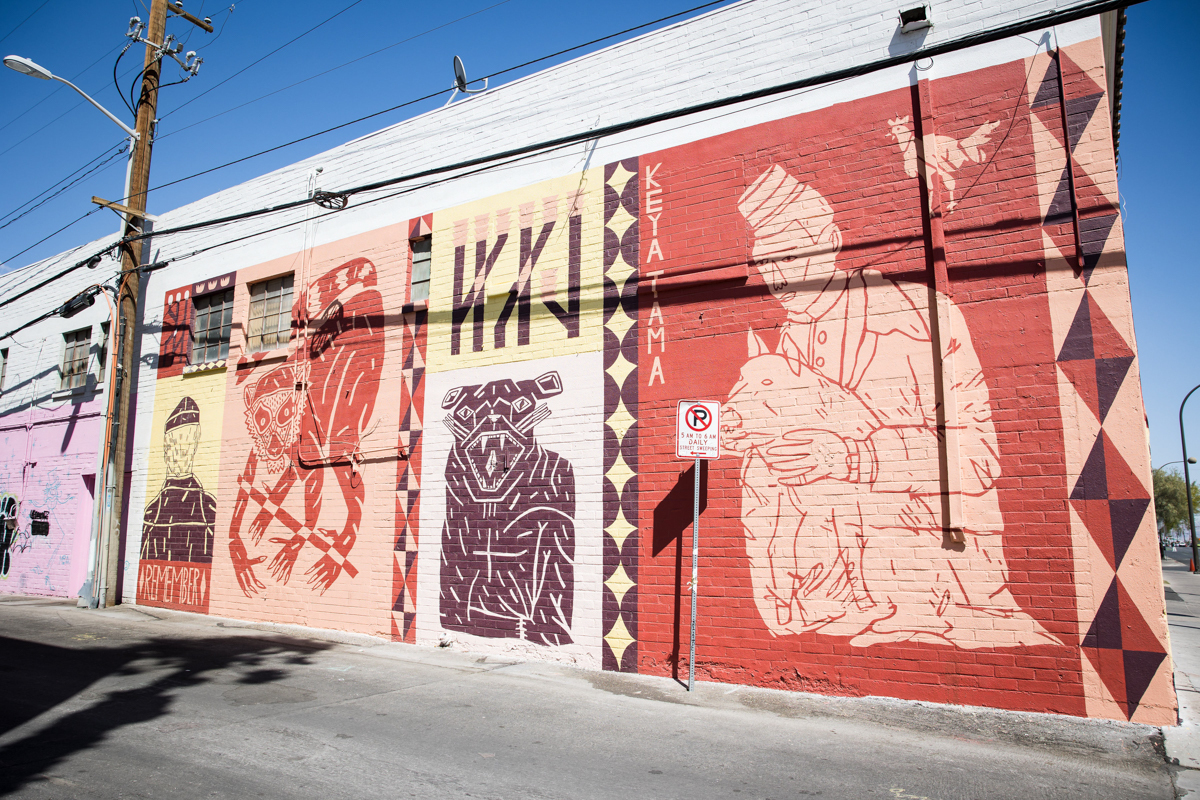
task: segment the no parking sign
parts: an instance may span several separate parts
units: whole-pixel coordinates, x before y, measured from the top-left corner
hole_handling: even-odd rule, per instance
[[[719,459],[719,423],[720,403],[713,401],[689,401],[683,400],[678,403],[677,416],[677,457],[693,459]]]

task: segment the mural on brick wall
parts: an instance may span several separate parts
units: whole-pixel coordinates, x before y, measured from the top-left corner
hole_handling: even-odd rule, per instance
[[[46,510],[29,509],[27,515],[28,522],[23,530],[20,524],[21,512],[21,503],[16,495],[8,493],[0,493],[0,578],[7,579],[15,556],[29,551],[33,546],[35,537],[50,537],[50,512]]]
[[[297,622],[386,634],[388,611],[385,578],[391,545],[377,533],[393,524],[391,472],[412,447],[396,446],[400,370],[385,371],[385,363],[398,363],[400,338],[386,335],[382,279],[391,290],[407,281],[404,234],[396,226],[304,250],[301,254],[249,266],[165,292],[154,399],[154,428],[165,448],[152,447],[148,453],[146,506],[139,542],[138,595],[142,602],[193,611]],[[191,351],[196,300],[222,292],[224,330],[210,324],[206,334],[217,341],[228,336],[228,356],[196,364]]]
[[[162,449],[166,475],[161,487],[144,512],[139,580],[139,593],[143,598],[157,600],[164,605],[191,610],[205,609],[208,603],[216,517],[216,497],[206,490],[194,471],[195,459],[202,435],[200,407],[191,396],[181,398],[168,417],[163,428]]]
[[[887,120],[890,127],[889,139],[895,141],[903,159],[905,174],[912,179],[918,177],[918,164],[924,164],[937,177],[948,196],[946,211],[953,211],[957,203],[954,197],[956,186],[955,174],[966,164],[983,164],[986,159],[986,151],[981,147],[991,141],[990,135],[1001,123],[997,121],[983,123],[969,136],[960,141],[951,137],[934,135],[926,136],[927,142],[918,142],[912,128],[911,115]],[[929,154],[929,162],[920,151],[923,146]]]
[[[687,666],[687,569],[694,482],[703,495],[697,671],[701,678],[839,694],[866,694],[1161,722],[1173,707],[1155,571],[1135,359],[1111,177],[1088,177],[1111,163],[1095,43],[1071,59],[1034,58],[910,85],[614,162],[308,249],[168,293],[154,414],[165,455],[154,455],[140,551],[151,601],[182,604],[177,573],[152,573],[156,565],[201,565],[176,555],[177,540],[211,554],[211,599],[192,609],[358,630],[406,640],[677,677]],[[290,272],[298,290],[289,345],[257,354],[246,347],[248,288]],[[235,287],[229,364],[187,365],[190,296]],[[697,473],[674,455],[675,407],[682,398],[723,403],[723,454]],[[409,241],[432,237],[429,303],[411,303]]]
[[[1049,276],[1050,306],[1062,423],[1068,442],[1066,472],[1074,549],[1091,568],[1075,573],[1079,611],[1075,633],[1083,654],[1083,680],[1087,714],[1154,724],[1175,724],[1175,700],[1154,516],[1151,510],[1152,484],[1126,268],[1102,54],[1094,40],[1030,59],[1027,93],[1039,183],[1039,221]]]
[[[1067,506],[1067,468],[1048,298],[1038,179],[1025,90],[1030,70],[1020,62],[863,98],[639,157],[642,209],[639,423],[638,458],[642,547],[638,570],[638,670],[668,675],[686,669],[688,520],[693,476],[688,464],[672,460],[674,402],[682,398],[723,401],[723,454],[702,476],[701,602],[696,669],[704,677],[842,694],[888,694],[921,699],[1086,713],[1075,592],[1064,591],[1089,564],[1076,560]],[[979,662],[1021,665],[1022,686],[1037,686],[1037,702],[1005,690],[1007,676]]]
[[[284,365],[238,372],[238,382],[247,382],[243,394],[245,425],[254,442],[240,477],[229,533],[229,554],[239,587],[248,597],[265,588],[262,577],[287,585],[302,556],[306,556],[303,579],[311,589],[324,593],[344,574],[352,579],[359,573],[350,558],[362,519],[364,488],[359,469],[361,441],[373,415],[381,366],[382,304],[375,266],[361,257],[335,267],[318,279],[298,301],[307,321],[308,335]],[[329,478],[337,483],[326,490]],[[297,386],[307,390],[297,395]]]
[[[741,457],[741,513],[756,602],[767,628],[778,635],[813,630],[849,638],[854,646],[904,640],[948,642],[959,647],[979,648],[1055,642],[1017,603],[1009,591],[996,484],[1001,472],[987,386],[965,324],[952,304],[958,335],[944,343],[943,363],[954,357],[966,497],[970,506],[970,528],[955,542],[943,528],[938,453],[938,404],[928,309],[909,295],[920,287],[905,287],[874,270],[837,268],[842,239],[834,210],[820,192],[776,165],[756,179],[737,203],[753,233],[752,262],[787,315],[773,352],[752,329],[748,339],[749,358],[723,409],[723,446]]]
[[[562,394],[562,380],[556,371],[528,381],[503,380],[452,389],[442,400],[443,420],[454,436],[446,468],[446,513],[441,545],[441,614],[443,628],[487,637],[518,638],[554,646],[571,642],[575,547],[575,473],[569,461],[538,443],[535,427],[552,414],[544,399]]]
[[[599,353],[583,353],[428,374],[424,433],[421,526],[429,534],[422,537],[417,610],[417,642],[456,641],[473,650],[522,653],[599,668],[602,664],[603,453],[601,444],[603,427],[602,361]]]
[[[164,427],[163,448],[168,476],[159,492],[145,510],[141,554],[142,559],[204,563],[211,562],[216,511],[216,498],[203,487],[193,471],[193,464],[202,433],[199,407],[191,397],[184,397],[173,410]]]
[[[445,635],[479,649],[518,649],[598,667],[602,664],[601,553],[603,538],[603,430],[604,400],[602,295],[604,186],[598,169],[433,214],[433,274],[445,278],[432,284],[425,384],[427,403],[422,437],[421,528],[430,533],[422,539],[416,641],[436,641]]]

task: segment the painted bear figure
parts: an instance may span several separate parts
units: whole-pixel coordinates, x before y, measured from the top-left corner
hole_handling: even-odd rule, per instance
[[[538,444],[533,428],[552,413],[542,400],[562,393],[562,382],[557,372],[550,372],[530,381],[501,380],[451,389],[441,403],[454,440],[446,466],[446,513],[441,545],[441,622],[444,629],[495,638],[519,638],[547,646],[572,643],[571,626],[574,588],[575,512],[575,480],[573,466],[559,455]]]

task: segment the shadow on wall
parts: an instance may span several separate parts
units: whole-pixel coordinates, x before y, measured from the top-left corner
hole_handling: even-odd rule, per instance
[[[683,532],[692,525],[694,512],[695,464],[680,474],[675,485],[656,505],[653,517],[653,554],[656,558],[670,544],[677,543],[674,568],[674,582],[673,639],[670,660],[673,678],[680,683],[680,652],[682,635],[684,548]],[[709,462],[702,459],[700,475],[700,511],[702,515],[707,508],[708,502]],[[690,560],[688,569],[690,575]]]
[[[4,391],[5,397],[12,397],[24,390],[29,392],[21,401],[5,409],[0,419],[7,418],[33,409],[53,411],[60,406],[69,404],[74,407],[71,411],[72,415],[79,415],[78,406],[91,402],[97,396],[96,391],[98,387],[94,374],[90,374],[83,390],[61,400],[54,400],[54,395],[58,392],[57,384],[52,384],[53,388],[38,391],[39,384],[52,375],[59,376],[59,366],[52,366],[22,380],[10,383],[6,380]]]
[[[929,32],[930,28],[916,30],[905,34],[899,24],[898,24],[888,45],[888,52],[890,56],[898,56],[910,53],[919,49],[923,46]],[[918,3],[902,3],[900,7],[916,6]]]
[[[214,681],[219,670],[240,670],[239,684],[267,684],[287,678],[289,671],[277,665],[308,665],[310,655],[331,645],[282,637],[232,637],[199,640],[195,645],[177,638],[153,638],[117,647],[64,648],[0,636],[0,675],[7,689],[7,699],[0,707],[0,734],[7,733],[71,699],[104,678],[153,672],[159,675],[152,683],[103,693],[85,707],[63,716],[48,726],[0,747],[0,796],[10,794],[75,753],[99,745],[123,727],[144,722],[170,714],[175,695],[182,690]]]

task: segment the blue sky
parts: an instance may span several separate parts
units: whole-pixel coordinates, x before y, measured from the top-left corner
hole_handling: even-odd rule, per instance
[[[456,5],[369,0],[240,1],[231,13],[228,2],[185,0],[188,12],[212,16],[217,32],[209,36],[176,18],[167,27],[206,60],[197,78],[162,91],[151,186],[167,183],[239,157],[450,87],[452,54],[462,55],[472,76],[481,76],[701,4],[703,0],[608,0],[604,3],[566,3],[549,0],[464,0]],[[1200,275],[1186,235],[1200,219],[1194,186],[1200,176],[1200,88],[1195,77],[1200,73],[1200,5],[1192,0],[1151,0],[1128,10],[1119,173],[1131,289],[1154,466],[1181,459],[1177,415],[1180,400],[1200,379],[1200,360],[1194,332]],[[111,211],[97,211],[54,237],[50,234],[93,209],[91,195],[113,198],[121,195],[125,163],[121,131],[67,88],[1,70],[0,75],[0,154],[5,190],[0,205],[0,251],[0,261],[14,268],[116,231],[118,219]],[[0,0],[0,52],[24,55],[74,82],[123,119],[131,119],[111,78],[130,15],[149,16],[141,0]],[[442,104],[442,95],[150,194],[149,211],[170,209]],[[141,65],[144,48],[136,45],[120,61],[118,79],[127,92]],[[38,196],[79,169],[96,170],[14,222],[12,217],[46,198]],[[504,82],[610,44],[611,40],[503,75]],[[1195,455],[1200,456],[1200,391],[1186,413]],[[179,70],[166,69],[164,80],[177,79]]]
[[[472,78],[492,73],[709,2],[705,0],[615,0],[601,4],[565,3],[548,0],[463,0],[459,3],[434,4],[380,0],[294,0],[239,0],[231,13],[229,0],[185,0],[186,11],[212,18],[216,32],[208,35],[177,17],[168,21],[168,29],[205,60],[196,79],[161,91],[158,114],[161,121],[153,155],[151,186],[171,182],[199,171],[436,92],[439,96],[150,194],[147,210],[168,210],[441,105],[449,95],[452,55],[462,56]],[[98,156],[100,165],[122,143],[123,132],[68,88],[0,70],[0,164],[4,166],[6,191],[0,201],[0,226],[9,220],[8,214]],[[25,56],[74,83],[128,123],[132,118],[113,82],[113,66],[124,44],[128,21],[135,14],[149,21],[144,0],[0,0],[0,52]],[[123,192],[125,158],[120,154],[89,177],[0,232],[0,262],[17,267],[102,236],[119,226],[114,212],[95,213],[45,243],[16,254],[90,210],[93,194],[111,199]],[[144,46],[131,47],[118,66],[118,78],[126,96],[142,65]],[[502,75],[498,82],[506,82],[614,43],[619,37]],[[164,68],[164,83],[179,78],[179,68]]]
[[[1200,221],[1196,188],[1200,173],[1200,84],[1196,81],[1200,71],[1200,5],[1191,0],[1151,0],[1128,10],[1118,181],[1120,186],[1132,301],[1144,396],[1150,425],[1153,465],[1158,466],[1181,459],[1178,415],[1180,402],[1191,388],[1200,383],[1200,354],[1196,335],[1200,296],[1200,268],[1188,234]],[[1198,391],[1186,405],[1185,424],[1192,437],[1191,454],[1200,457],[1200,395]]]

